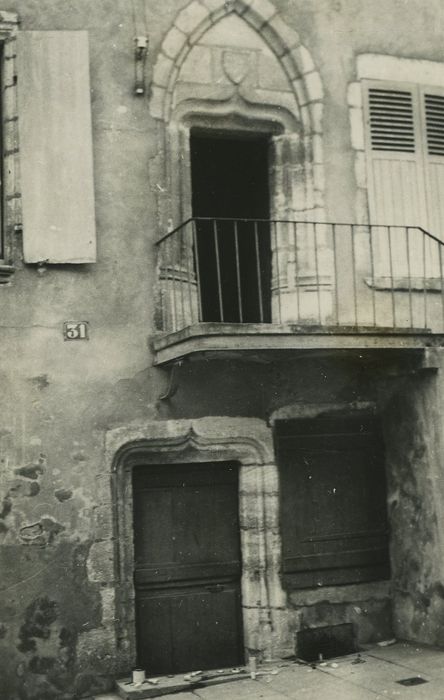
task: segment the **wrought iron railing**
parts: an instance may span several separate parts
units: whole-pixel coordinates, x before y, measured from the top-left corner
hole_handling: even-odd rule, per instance
[[[444,332],[444,243],[421,227],[239,219],[192,218],[158,240],[159,309],[159,328],[169,333],[199,322],[294,324],[303,327],[349,327],[359,329]]]

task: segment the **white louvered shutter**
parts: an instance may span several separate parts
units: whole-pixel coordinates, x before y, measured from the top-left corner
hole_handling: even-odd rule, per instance
[[[419,109],[416,86],[410,85],[399,87],[379,81],[367,85],[367,156],[369,167],[369,206],[371,223],[388,225],[411,226],[420,225],[427,229],[428,221]]]
[[[444,92],[421,88],[421,101],[423,110],[424,136],[424,154],[426,189],[428,204],[428,231],[444,241]]]
[[[369,206],[370,223],[390,226],[390,240],[387,229],[374,229],[375,253],[375,275],[385,277],[404,277],[409,276],[420,278],[438,276],[436,246],[430,238],[424,238],[420,232],[395,227],[421,227],[444,241],[444,90],[430,89],[414,84],[393,84],[380,81],[366,83],[367,150]]]

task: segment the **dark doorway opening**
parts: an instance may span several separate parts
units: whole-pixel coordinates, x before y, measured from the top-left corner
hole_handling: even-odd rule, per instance
[[[309,662],[320,661],[350,654],[358,650],[355,639],[353,626],[350,622],[336,625],[305,629],[297,632],[296,638],[297,642],[296,647],[296,652],[297,658]]]
[[[199,219],[196,224],[195,262],[199,278],[201,315],[203,321],[232,322],[271,322],[271,270],[269,188],[268,183],[269,166],[268,159],[269,142],[267,137],[241,137],[192,131],[191,140],[192,207],[193,216]]]
[[[196,670],[235,666],[243,663],[243,651],[240,584],[241,570],[240,539],[238,513],[238,467],[229,463],[143,466],[134,467],[133,482],[136,614],[137,663],[151,675],[177,673]]]

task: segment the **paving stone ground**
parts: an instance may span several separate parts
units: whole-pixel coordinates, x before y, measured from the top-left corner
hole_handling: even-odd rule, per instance
[[[294,664],[269,666],[278,674],[262,675],[255,680],[240,680],[205,688],[199,688],[192,691],[161,696],[166,700],[281,700],[285,698],[297,700],[384,700],[388,698],[399,700],[444,700],[444,650],[404,643],[399,643],[386,647],[375,647],[360,654],[361,663],[355,663],[358,657],[354,655],[336,659],[314,669],[309,666]],[[425,679],[426,683],[408,686],[401,685],[396,681],[418,677]],[[94,700],[119,700],[118,694],[98,695]]]

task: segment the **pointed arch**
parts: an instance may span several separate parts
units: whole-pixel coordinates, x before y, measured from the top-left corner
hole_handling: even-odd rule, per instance
[[[232,14],[239,16],[254,30],[260,33],[260,36],[276,57],[287,77],[301,111],[301,118],[305,133],[320,133],[321,120],[320,115],[320,108],[313,108],[314,103],[320,103],[323,96],[322,82],[308,50],[303,46],[297,33],[282,19],[274,6],[267,0],[254,0],[250,2],[243,0],[192,0],[192,2],[179,12],[172,26],[165,37],[154,67],[152,93],[150,107],[152,116],[169,124],[172,107],[172,93],[182,65],[192,49],[207,31],[222,19]]]

